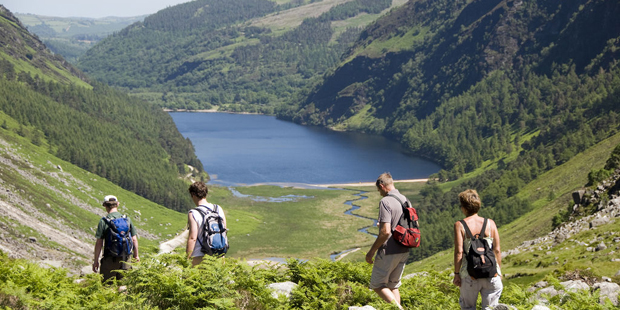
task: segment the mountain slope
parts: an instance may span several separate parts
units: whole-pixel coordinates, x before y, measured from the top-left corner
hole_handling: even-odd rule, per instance
[[[102,197],[108,194],[113,194],[120,198],[121,205],[120,210],[132,218],[138,229],[142,250],[147,252],[161,241],[174,235],[177,229],[183,227],[186,220],[185,215],[165,208],[126,190],[96,175],[83,170],[48,153],[49,143],[43,138],[36,146],[30,139],[17,134],[21,130],[36,130],[30,126],[26,127],[4,113],[0,113],[0,162],[0,250],[11,257],[23,258],[53,266],[61,266],[78,273],[85,265],[88,269],[92,261],[94,245],[94,229],[99,218],[105,214],[105,209],[101,205]]]
[[[546,97],[546,90],[534,80],[540,77],[566,76],[584,78],[615,67],[620,24],[614,17],[620,10],[618,3],[606,1],[575,1],[568,3],[560,1],[412,1],[382,18],[363,32],[345,61],[301,102],[279,116],[303,123],[330,126],[340,129],[380,133],[399,139],[415,153],[436,159],[448,169],[472,170],[480,165],[480,159],[498,158],[497,154],[510,143],[503,142],[480,146],[463,139],[455,143],[441,143],[436,140],[454,140],[446,135],[456,133],[484,140],[500,131],[514,134],[516,128],[524,132],[539,130],[552,115],[541,111],[556,104],[557,99]],[[468,90],[472,99],[486,103],[477,111],[484,120],[483,124],[440,123],[443,118],[471,122],[455,101]],[[495,90],[491,84],[503,72],[509,91],[488,98],[485,94]],[[455,154],[454,146],[468,153],[462,156]],[[463,132],[462,128],[476,126],[474,132]]]
[[[69,18],[46,16],[31,14],[15,14],[22,24],[32,33],[36,34],[53,53],[60,55],[65,59],[73,63],[90,48],[105,37],[134,23],[143,20],[145,16],[129,17],[82,18],[79,17]]]
[[[5,44],[0,48],[0,109],[20,123],[19,133],[37,143],[46,138],[50,143],[50,152],[87,170],[100,175],[125,188],[174,209],[184,210],[193,205],[185,193],[186,187],[185,182],[179,179],[180,173],[186,174],[186,165],[195,166],[198,178],[202,171],[202,166],[195,155],[190,141],[184,139],[175,126],[170,116],[159,109],[99,83],[89,82],[82,73],[58,56],[51,54],[39,40],[28,33],[9,11],[0,6],[0,29]]]
[[[199,0],[168,8],[146,18],[143,23],[137,23],[106,39],[91,49],[79,62],[79,67],[93,77],[112,85],[130,90],[137,95],[161,106],[172,108],[209,108],[215,105],[227,110],[244,109],[272,113],[275,104],[289,99],[301,86],[309,84],[338,62],[340,56],[359,34],[359,27],[367,24],[392,6],[401,5],[403,1],[382,0],[378,1],[358,0],[295,1],[278,5],[268,0],[237,0],[233,1]]]

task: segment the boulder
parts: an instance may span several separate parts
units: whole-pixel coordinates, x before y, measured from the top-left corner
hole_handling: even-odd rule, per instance
[[[499,304],[492,309],[495,310],[517,310],[517,308],[513,306],[504,304],[499,303],[501,304]]]
[[[553,287],[551,286],[539,290],[536,295],[538,296],[536,297],[541,297],[542,295],[546,295],[549,297],[553,297],[559,294],[557,290]]]
[[[428,272],[422,271],[424,272],[419,272],[406,275],[402,277],[402,280],[405,280],[417,277],[423,277],[428,276]]]
[[[269,288],[273,290],[272,295],[274,298],[278,298],[279,295],[284,295],[288,298],[289,298],[292,291],[298,284],[288,281],[287,282],[273,283],[268,285],[268,289]]]
[[[546,307],[548,306],[540,305],[536,305],[531,309],[534,310],[550,310],[550,308]]]
[[[602,242],[598,245],[597,246],[595,250],[597,251],[601,251],[607,249],[607,247],[604,242]]]
[[[568,291],[572,292],[576,292],[580,290],[588,290],[589,292],[590,287],[584,281],[580,280],[568,280],[570,281],[561,282],[560,284]]]
[[[586,190],[580,190],[572,193],[573,202],[576,204],[581,204],[585,191]]]
[[[608,299],[611,301],[614,306],[618,306],[618,293],[620,290],[620,285],[615,283],[605,282],[599,282],[601,283],[596,283],[592,286],[595,290],[599,290],[600,300],[599,300],[601,304],[605,303],[605,300]]]
[[[593,220],[589,223],[590,227],[591,228],[592,228],[603,225],[609,223],[609,218],[605,217],[601,217]]]
[[[535,284],[535,287],[540,288],[544,288],[548,286],[548,282],[544,281],[540,281]]]

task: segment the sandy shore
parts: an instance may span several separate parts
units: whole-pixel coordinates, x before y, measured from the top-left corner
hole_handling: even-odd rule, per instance
[[[351,183],[329,184],[315,184],[311,186],[322,187],[343,187],[364,186],[375,186],[375,182],[359,182],[357,183]],[[419,183],[426,182],[429,180],[427,179],[407,179],[405,180],[394,180],[394,183]]]
[[[346,183],[322,184],[314,184],[286,182],[264,182],[266,183],[239,184],[229,185],[219,184],[224,186],[241,187],[264,186],[269,186],[290,187],[302,189],[311,189],[334,188],[352,187],[359,186],[375,186],[375,182],[368,182]],[[428,181],[428,179],[407,179],[403,180],[394,180],[394,183],[423,183]],[[215,179],[211,181],[218,180]]]
[[[223,111],[219,111],[217,105],[215,108],[209,109],[190,110],[186,109],[172,109],[164,108],[163,111],[166,112],[181,112],[200,113],[220,113],[237,114],[258,115],[262,115],[261,113],[245,112],[239,112]]]

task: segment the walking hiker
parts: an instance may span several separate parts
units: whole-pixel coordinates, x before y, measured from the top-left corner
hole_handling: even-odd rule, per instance
[[[108,195],[104,197],[103,205],[108,213],[105,217],[101,218],[98,224],[96,234],[96,240],[92,270],[96,273],[100,271],[103,276],[104,282],[113,277],[119,280],[124,276],[115,270],[127,270],[131,268],[127,262],[132,254],[136,262],[140,262],[138,247],[137,233],[135,228],[130,219],[118,212],[118,199],[112,195]],[[104,249],[101,261],[99,259],[102,248]]]
[[[208,203],[206,198],[208,193],[207,185],[203,182],[194,182],[189,188],[189,192],[194,203],[197,207],[189,211],[188,216],[189,235],[186,248],[187,258],[192,260],[192,266],[196,266],[202,262],[204,255],[224,255],[228,249],[228,241],[226,235],[226,220],[224,212],[222,208],[216,204]]]
[[[383,173],[378,178],[376,182],[376,186],[382,198],[379,204],[379,234],[366,256],[366,260],[369,264],[373,264],[373,268],[369,287],[375,291],[382,299],[390,303],[395,303],[400,308],[402,308],[400,304],[401,300],[399,290],[402,274],[409,255],[409,248],[399,243],[393,238],[391,238],[393,229],[399,224],[403,210],[402,202],[407,201],[407,198],[401,194],[394,186],[392,176],[388,173]]]
[[[482,309],[489,309],[499,304],[499,299],[503,289],[501,278],[501,251],[499,234],[495,222],[481,217],[477,214],[481,206],[481,201],[478,194],[475,190],[469,189],[459,194],[460,206],[461,210],[466,217],[462,220],[455,223],[454,228],[455,239],[454,244],[454,258],[455,272],[453,284],[460,287],[460,294],[459,303],[462,310],[475,310],[479,293],[482,299]]]

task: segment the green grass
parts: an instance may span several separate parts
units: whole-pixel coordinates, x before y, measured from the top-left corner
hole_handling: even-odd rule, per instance
[[[553,169],[542,175],[526,186],[516,195],[520,198],[530,200],[534,208],[532,211],[524,214],[518,219],[511,223],[500,227],[501,242],[503,251],[516,247],[524,241],[534,239],[545,235],[552,230],[552,219],[561,210],[565,209],[572,200],[571,195],[573,191],[580,189],[587,183],[587,175],[589,171],[603,167],[613,148],[620,143],[620,134],[616,134],[579,154],[564,164]],[[513,266],[509,264],[510,260],[506,261],[507,265],[503,273],[512,274],[519,273],[532,274],[526,279],[514,280],[519,283],[538,279],[562,266],[553,265],[545,268],[535,268],[539,261],[548,261],[551,256],[571,258],[571,250],[565,252],[558,250],[561,246],[553,250],[551,255],[539,256],[534,260],[530,258],[530,262],[521,266]],[[451,249],[439,253],[421,261],[409,264],[406,270],[412,272],[419,269],[431,269],[442,270],[453,266],[453,250]],[[609,263],[595,260],[592,266],[588,263],[593,256],[582,259],[576,259],[577,265],[584,264],[609,276],[613,276],[618,270],[610,274]],[[555,198],[549,202],[548,198],[551,190],[555,193]],[[606,229],[612,232],[616,224],[609,224]],[[514,260],[520,259],[524,261],[528,258],[515,258]],[[523,254],[524,257],[530,254]]]
[[[85,88],[92,89],[91,85],[81,80],[75,76],[63,69],[59,68],[50,62],[46,62],[47,67],[57,74],[53,74],[50,72],[46,72],[34,66],[29,62],[21,60],[18,60],[12,57],[1,51],[0,52],[0,58],[4,59],[12,63],[17,73],[21,72],[25,72],[29,73],[33,77],[37,75],[45,81],[50,81],[63,82],[58,80],[61,78],[66,80],[64,82],[68,82]]]
[[[230,231],[229,237],[231,246],[230,251],[231,256],[243,258],[286,257],[309,259],[317,257],[328,258],[330,254],[370,243],[375,239],[371,236],[357,232],[357,229],[368,225],[369,220],[362,219],[343,214],[349,207],[343,204],[346,200],[354,199],[353,191],[341,190],[317,190],[286,188],[271,186],[257,186],[237,189],[243,194],[264,197],[279,197],[289,195],[297,195],[312,196],[308,198],[300,198],[294,202],[256,202],[249,198],[234,197],[227,191],[216,188],[209,201],[220,204],[226,210]]]

